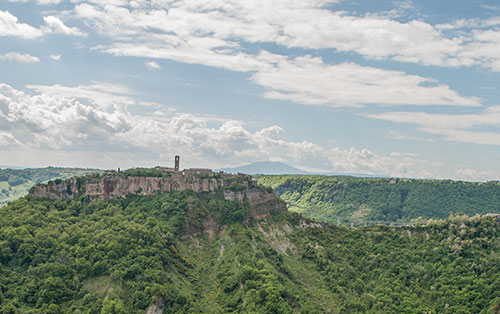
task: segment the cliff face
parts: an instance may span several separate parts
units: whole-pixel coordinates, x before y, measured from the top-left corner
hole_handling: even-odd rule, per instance
[[[45,197],[53,199],[72,199],[78,196],[86,196],[92,199],[100,198],[105,199],[109,199],[119,197],[124,197],[129,194],[144,195],[153,195],[164,192],[177,191],[192,190],[196,192],[212,192],[227,185],[227,179],[220,177],[208,177],[204,178],[187,175],[175,175],[168,177],[123,176],[109,174],[98,178],[89,177],[82,181],[74,178],[64,181],[57,181],[34,186],[29,194],[34,197]]]
[[[261,219],[267,216],[272,210],[279,211],[286,211],[286,204],[277,198],[275,194],[270,191],[255,187],[251,187],[241,191],[236,192],[229,190],[224,191],[224,196],[226,200],[237,200],[242,202],[247,201],[249,206],[246,215],[248,217],[252,217],[257,219]]]
[[[183,171],[171,172],[166,176],[128,176],[117,173],[110,173],[100,176],[91,176],[69,179],[64,181],[58,180],[44,184],[38,184],[31,189],[29,195],[33,197],[63,200],[69,200],[83,196],[92,199],[109,199],[126,196],[130,194],[141,195],[154,195],[166,192],[191,190],[199,193],[204,192],[214,193],[222,189],[226,200],[234,200],[248,204],[245,216],[260,219],[265,217],[272,211],[286,211],[286,205],[276,197],[272,191],[260,188],[248,175],[233,175],[222,173],[215,173],[205,170],[189,169]]]

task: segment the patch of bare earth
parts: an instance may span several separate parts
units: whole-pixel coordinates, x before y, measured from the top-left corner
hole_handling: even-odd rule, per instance
[[[272,226],[268,225],[265,226],[267,231],[263,228],[263,223],[258,223],[257,228],[264,236],[267,240],[270,245],[277,251],[289,257],[289,253],[296,254],[297,250],[296,246],[294,245],[288,237],[287,234],[291,232],[292,228],[287,224],[280,226],[276,225]]]

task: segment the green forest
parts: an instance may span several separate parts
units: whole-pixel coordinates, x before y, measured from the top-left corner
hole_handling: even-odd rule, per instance
[[[365,178],[344,176],[292,175],[278,175],[274,176],[257,176],[259,183],[273,188],[278,196],[288,203],[289,210],[299,212],[308,217],[322,221],[335,223],[338,216],[357,220],[394,221],[408,221],[420,217],[427,219],[443,219],[454,213],[460,213],[472,216],[476,214],[495,213],[500,213],[500,185],[499,181],[485,182],[470,182],[446,180],[405,179],[397,178]]]
[[[186,191],[166,193],[154,196],[134,196],[106,201],[100,200],[90,202],[84,198],[70,201],[39,199],[24,197],[0,208],[0,313],[145,313],[150,304],[161,306],[164,313],[500,313],[500,222],[492,217],[454,215],[446,220],[431,220],[415,227],[395,228],[377,226],[351,229],[315,222],[293,212],[275,213],[260,221],[245,219],[246,203],[225,200],[222,193],[213,194]],[[214,221],[207,230],[206,219]]]
[[[256,177],[258,183],[274,189],[275,193],[288,204],[289,210],[301,213],[307,217],[325,222],[336,223],[338,216],[354,220],[395,221],[410,221],[419,217],[426,219],[445,219],[451,214],[463,213],[469,216],[488,213],[500,213],[500,185],[499,181],[485,182],[472,182],[445,180],[406,179],[398,178],[374,178],[339,176],[300,175],[262,175]],[[48,167],[48,168],[14,170],[9,169],[0,170],[0,206],[25,195],[34,184],[56,179],[65,179],[75,176],[80,176],[91,173],[102,173],[102,170],[91,169],[61,168]],[[128,169],[116,174],[126,176],[169,176],[169,173],[153,169]]]
[[[0,207],[27,194],[29,190],[33,185],[55,179],[66,179],[75,176],[81,176],[90,173],[94,173],[101,172],[101,170],[91,169],[70,168],[50,167],[45,168],[9,169],[0,169]]]

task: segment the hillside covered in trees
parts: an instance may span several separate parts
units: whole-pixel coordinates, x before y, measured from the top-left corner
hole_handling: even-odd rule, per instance
[[[492,217],[452,216],[450,220],[429,221],[423,226],[403,228],[373,227],[350,229],[314,222],[292,212],[275,212],[263,219],[248,218],[248,209],[244,201],[224,199],[223,193],[197,193],[187,190],[148,196],[129,195],[125,198],[91,201],[83,197],[72,200],[55,200],[25,197],[0,208],[0,310],[6,313],[147,313],[220,313],[497,313],[500,309],[500,222]]]
[[[68,168],[49,167],[45,168],[9,169],[0,169],[0,207],[27,194],[29,190],[33,185],[55,179],[66,179],[75,176],[80,176],[89,173],[101,172],[100,170],[92,169]]]
[[[487,183],[444,180],[405,179],[391,178],[365,178],[342,176],[294,175],[279,175],[275,176],[262,176],[256,177],[259,183],[273,188],[278,196],[287,202],[290,210],[299,212],[308,217],[327,222],[336,222],[338,216],[356,220],[356,219],[388,221],[408,221],[414,218],[421,217],[425,219],[443,219],[454,213],[461,213],[471,216],[476,214],[495,213],[500,213],[500,183],[496,181]]]

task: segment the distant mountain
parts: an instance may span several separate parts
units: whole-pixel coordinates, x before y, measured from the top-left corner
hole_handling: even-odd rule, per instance
[[[256,162],[246,165],[238,167],[217,169],[217,171],[222,171],[230,173],[243,173],[253,175],[261,174],[266,175],[282,175],[286,174],[297,175],[318,175],[335,176],[339,175],[343,176],[366,177],[390,177],[386,175],[377,175],[358,173],[351,173],[329,172],[310,172],[293,167],[286,164],[282,162],[262,161],[263,162]]]
[[[357,173],[353,173],[333,172],[312,172],[308,174],[315,175],[335,176],[348,176],[364,178],[391,178],[393,177],[388,175],[382,174],[375,174]]]
[[[222,171],[230,173],[234,173],[257,174],[276,175],[283,174],[309,174],[309,172],[293,167],[281,162],[264,161],[262,162],[257,162],[242,166],[239,167],[218,169],[218,171]]]

